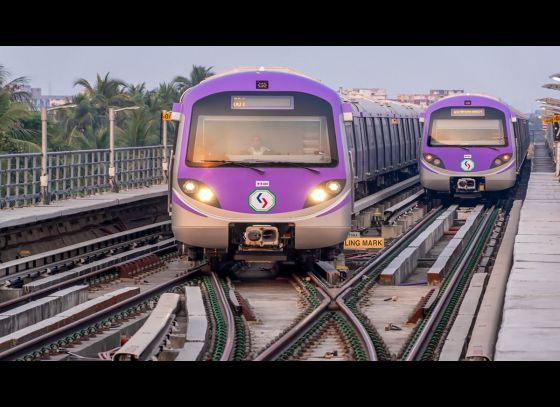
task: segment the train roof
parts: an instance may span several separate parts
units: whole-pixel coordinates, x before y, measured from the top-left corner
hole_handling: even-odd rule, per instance
[[[510,105],[506,103],[501,99],[497,97],[486,94],[480,93],[472,93],[468,92],[470,93],[465,93],[450,95],[442,98],[435,102],[434,104],[454,98],[459,97],[471,96],[484,98],[488,99],[493,100],[506,106],[511,112],[515,114],[516,117],[519,117],[524,119],[528,119],[528,116],[524,113]]]
[[[256,73],[263,72],[273,72],[284,73],[304,78],[316,82],[322,86],[326,86],[317,79],[292,69],[287,67],[275,67],[253,66],[247,66],[245,67],[239,67],[232,69],[227,70],[223,72],[213,75],[201,81],[197,86],[201,84],[205,84],[215,79],[230,75],[242,73],[248,73],[252,72]],[[182,93],[179,100],[182,102],[186,95],[190,93],[196,86],[187,89]],[[334,90],[331,91],[335,92]]]
[[[368,113],[373,116],[388,116],[411,117],[417,117],[424,110],[418,106],[408,103],[404,103],[388,100],[377,100],[368,98],[364,96],[341,96],[342,100],[346,102],[349,102],[353,105],[355,112],[359,113],[363,112]]]
[[[315,78],[309,76],[300,72],[287,67],[279,67],[249,66],[244,67],[239,67],[231,69],[209,77],[202,81],[201,83],[224,76],[238,73],[247,72],[280,72],[303,77],[317,82],[321,83],[321,81]]]

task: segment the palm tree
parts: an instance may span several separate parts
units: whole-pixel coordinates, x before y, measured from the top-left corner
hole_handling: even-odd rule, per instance
[[[27,77],[23,76],[14,79],[10,81],[8,81],[10,74],[2,64],[0,64],[0,89],[6,91],[10,96],[10,101],[20,103],[27,107],[31,110],[33,107],[31,97],[31,95],[25,88],[29,81]]]
[[[146,89],[145,83],[142,83],[138,85],[127,84],[126,89],[126,94],[128,95],[129,99],[133,101],[135,105],[141,105],[145,104],[145,99],[148,93]]]
[[[118,138],[116,137],[118,144],[122,146],[142,146],[153,145],[158,142],[158,135],[155,130],[157,121],[150,112],[145,109],[140,109],[127,112],[126,116],[126,126]]]
[[[174,78],[172,82],[176,87],[180,95],[189,88],[195,86],[201,82],[205,79],[215,74],[212,70],[213,67],[209,67],[193,65],[193,67],[188,78],[183,76],[178,76]]]
[[[4,89],[0,89],[0,137],[2,141],[0,146],[0,150],[12,153],[25,152],[40,151],[40,147],[35,142],[36,131],[27,129],[22,126],[22,120],[29,118],[29,112],[27,108],[24,104],[11,101],[11,96],[10,92]]]
[[[129,96],[125,92],[126,84],[123,80],[109,78],[109,73],[107,73],[103,79],[97,74],[97,82],[93,85],[87,80],[83,78],[79,79],[74,82],[74,86],[82,86],[85,91],[85,95],[99,112],[106,112],[109,106],[126,106],[131,105]]]
[[[126,91],[128,84],[120,79],[114,79],[109,77],[109,72],[102,78],[98,73],[96,79],[96,83],[92,84],[84,78],[79,79],[75,81],[74,86],[81,86],[85,89],[82,94],[74,98],[74,103],[78,104],[78,108],[75,109],[74,122],[69,124],[70,128],[75,125],[83,135],[86,148],[106,148],[108,145],[107,116],[109,107],[122,106],[130,106],[134,104],[130,96]],[[118,123],[123,123],[123,118],[118,118]],[[116,131],[120,131],[119,126],[116,126]],[[140,90],[135,88],[135,91]]]

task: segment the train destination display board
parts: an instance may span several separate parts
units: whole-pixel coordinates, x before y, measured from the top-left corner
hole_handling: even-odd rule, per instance
[[[344,249],[356,250],[363,249],[380,249],[384,248],[384,238],[380,237],[360,237],[348,236],[344,243]]]
[[[481,117],[485,116],[485,109],[483,108],[453,108],[455,109],[451,109],[451,116],[456,117],[454,116],[463,117]]]
[[[231,108],[235,110],[244,109],[282,110],[294,110],[294,96],[270,96],[248,95],[246,96],[231,96]]]

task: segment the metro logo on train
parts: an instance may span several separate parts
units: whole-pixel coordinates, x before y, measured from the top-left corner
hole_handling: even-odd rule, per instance
[[[465,160],[461,161],[461,168],[465,171],[471,171],[474,169],[475,165],[474,161],[473,161],[470,159],[463,159]]]
[[[276,198],[275,194],[271,191],[266,189],[258,189],[249,194],[249,206],[255,211],[259,212],[263,212],[270,211],[276,204]]]

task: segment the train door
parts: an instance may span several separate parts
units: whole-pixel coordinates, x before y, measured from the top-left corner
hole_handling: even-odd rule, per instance
[[[399,138],[400,150],[399,157],[400,157],[399,161],[401,165],[405,164],[408,160],[408,140],[406,136],[405,128],[406,124],[405,123],[405,119],[401,118],[402,119],[398,119],[397,130],[398,128]]]
[[[514,136],[513,138],[515,143],[515,147],[516,167],[517,172],[520,170],[520,166],[522,159],[522,141],[524,137],[523,134],[523,126],[522,121],[518,120],[513,123],[514,131]]]
[[[413,161],[416,159],[415,148],[416,148],[416,144],[414,132],[412,128],[414,120],[415,119],[406,119],[406,130],[408,133],[408,147],[410,154],[410,160]]]
[[[363,117],[356,117],[353,123],[354,125],[354,142],[356,153],[356,159],[357,171],[356,175],[358,176],[359,181],[363,181],[365,177],[364,170],[365,166],[364,141],[363,132],[364,134],[363,125]]]
[[[353,170],[354,176],[358,176],[357,175],[356,153],[354,143],[354,135],[353,124],[351,123],[346,123],[345,128],[346,126],[346,133],[348,148],[352,157]]]
[[[385,147],[381,123],[381,119],[376,117],[377,118],[373,118],[375,131],[375,135],[377,148],[377,170],[381,172],[385,169],[386,165],[385,162],[384,151]]]
[[[420,121],[418,118],[414,120],[414,126],[416,135],[415,140],[416,144],[415,153],[416,158],[418,159],[420,158],[420,154],[422,142],[423,132],[423,123],[420,123]]]
[[[369,158],[369,166],[367,171],[371,174],[375,174],[377,171],[377,151],[376,140],[373,123],[373,118],[367,116],[366,121],[366,130],[368,143],[367,146],[367,150]]]
[[[390,117],[389,121],[390,137],[391,143],[391,147],[392,167],[398,167],[400,163],[399,158],[399,146],[397,126],[396,122],[398,123],[396,119]]]
[[[391,150],[391,139],[389,131],[389,118],[381,118],[382,127],[383,131],[384,147],[385,169],[390,169],[393,165]]]
[[[406,157],[406,161],[409,162],[413,160],[412,149],[413,142],[413,138],[412,134],[410,130],[410,120],[412,119],[405,118],[404,120],[403,118],[404,125],[404,129],[406,141],[406,149],[407,153]]]

